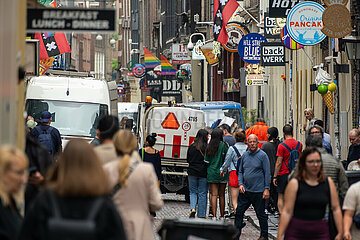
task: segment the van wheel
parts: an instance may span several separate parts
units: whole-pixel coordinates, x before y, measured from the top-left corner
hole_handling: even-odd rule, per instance
[[[190,193],[188,192],[189,193],[185,193],[185,201],[186,203],[190,203]]]

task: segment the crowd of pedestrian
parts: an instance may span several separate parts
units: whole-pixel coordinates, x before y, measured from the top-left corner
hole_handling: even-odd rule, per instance
[[[145,146],[138,150],[137,137],[129,130],[120,126],[116,116],[103,116],[98,122],[96,138],[89,144],[83,140],[69,140],[63,152],[59,131],[51,125],[52,115],[45,110],[37,124],[30,116],[27,120],[26,147],[24,152],[10,146],[0,146],[0,239],[59,239],[86,234],[86,239],[153,239],[153,218],[163,205],[160,189],[161,171],[161,155],[154,147],[157,135],[153,133],[146,137]],[[360,182],[349,186],[345,170],[360,170],[360,129],[352,129],[349,133],[350,146],[347,160],[344,165],[332,155],[331,144],[323,128],[323,122],[315,118],[311,108],[304,111],[308,123],[303,126],[306,131],[306,147],[294,138],[293,127],[287,123],[282,129],[283,141],[279,141],[279,129],[267,126],[263,118],[258,118],[256,124],[245,130],[225,124],[218,124],[212,128],[200,129],[187,152],[189,193],[190,197],[190,218],[209,218],[213,220],[223,220],[226,216],[235,218],[234,224],[238,230],[235,239],[239,239],[245,224],[243,216],[251,204],[260,223],[260,240],[268,239],[268,213],[280,215],[277,239],[360,239]],[[229,203],[225,201],[226,186],[229,190]],[[224,212],[227,204],[229,213]]]
[[[140,157],[137,146],[137,137],[129,130],[119,128],[119,122],[117,117],[107,115],[100,118],[98,122],[96,139],[90,144],[84,140],[76,139],[68,141],[63,151],[59,131],[54,127],[50,126],[52,118],[50,113],[46,111],[41,114],[41,119],[36,123],[30,116],[26,121],[26,148],[24,152],[10,146],[0,146],[0,239],[8,240],[17,239],[80,239],[130,239],[135,240],[154,239],[152,222],[156,211],[162,208],[163,204],[154,163],[149,163]],[[153,146],[156,137],[152,135],[149,146]],[[156,162],[161,162],[157,157]]]

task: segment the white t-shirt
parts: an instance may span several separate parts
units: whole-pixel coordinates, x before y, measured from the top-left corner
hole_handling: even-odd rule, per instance
[[[360,182],[358,182],[351,185],[346,194],[343,206],[343,210],[350,210],[355,211],[355,215],[360,214]],[[350,232],[352,236],[352,239],[360,239],[360,229],[357,228],[354,223],[353,223],[351,227]]]
[[[356,171],[360,170],[360,162],[359,164],[357,160],[354,160],[353,162],[352,160],[348,166],[348,170],[351,171]]]

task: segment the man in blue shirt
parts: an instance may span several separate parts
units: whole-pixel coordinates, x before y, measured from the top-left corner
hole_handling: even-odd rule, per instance
[[[240,237],[243,224],[243,218],[245,211],[249,208],[250,204],[253,206],[260,224],[261,234],[259,240],[268,239],[268,219],[265,213],[265,199],[269,199],[269,191],[271,178],[270,175],[270,165],[268,157],[265,152],[258,148],[258,139],[256,135],[252,134],[247,137],[248,149],[242,156],[238,174],[240,193],[238,197],[238,205],[236,210],[235,225],[239,230],[237,237]]]

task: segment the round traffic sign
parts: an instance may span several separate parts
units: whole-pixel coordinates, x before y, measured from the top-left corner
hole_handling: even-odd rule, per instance
[[[184,122],[182,125],[182,129],[186,132],[190,130],[191,128],[191,124],[188,122]]]

